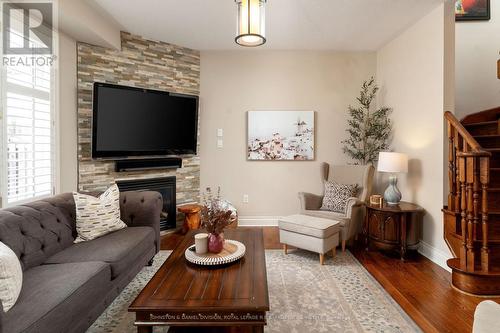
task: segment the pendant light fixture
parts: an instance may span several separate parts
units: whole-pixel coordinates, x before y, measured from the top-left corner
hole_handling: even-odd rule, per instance
[[[235,39],[236,43],[242,46],[253,47],[262,45],[266,42],[265,33],[265,5],[268,0],[234,0],[237,4],[238,8],[237,35]]]

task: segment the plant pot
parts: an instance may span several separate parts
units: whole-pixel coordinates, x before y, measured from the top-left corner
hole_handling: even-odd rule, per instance
[[[208,251],[215,254],[220,253],[223,249],[224,241],[223,234],[216,234],[210,233],[208,237]]]

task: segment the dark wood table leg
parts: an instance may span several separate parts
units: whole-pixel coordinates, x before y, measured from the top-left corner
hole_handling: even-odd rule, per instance
[[[137,333],[152,333],[153,331],[153,327],[151,326],[137,326]]]
[[[264,331],[264,326],[253,326],[253,333],[263,333]]]
[[[405,260],[406,258],[407,244],[407,215],[408,214],[405,213],[401,214],[401,260]]]

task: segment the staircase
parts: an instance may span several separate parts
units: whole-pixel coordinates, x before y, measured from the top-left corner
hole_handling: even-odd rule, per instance
[[[448,204],[443,208],[444,218],[444,238],[454,257],[447,261],[448,266],[452,269],[452,283],[454,287],[466,293],[484,296],[500,296],[500,107],[467,116],[460,122],[451,112],[445,112],[448,136],[448,179],[449,183]]]

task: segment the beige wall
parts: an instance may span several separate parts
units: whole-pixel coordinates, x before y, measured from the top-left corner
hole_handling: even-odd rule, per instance
[[[297,212],[299,207],[297,195],[299,191],[322,193],[319,169],[320,162],[326,161],[331,163],[346,164],[346,159],[341,150],[340,141],[345,137],[347,106],[354,103],[363,81],[375,74],[375,55],[371,53],[353,53],[274,51],[213,51],[201,53],[201,141],[200,157],[202,161],[201,176],[201,188],[220,186],[224,196],[234,203],[242,216],[279,216]],[[246,112],[251,110],[316,110],[316,160],[310,162],[246,161]],[[217,148],[217,128],[224,130],[223,148]],[[249,194],[249,204],[243,204],[242,198],[244,194]]]
[[[59,89],[58,93],[59,103],[59,152],[60,168],[59,172],[60,176],[59,188],[60,192],[68,192],[77,190],[77,94],[77,70],[76,41],[64,34],[59,33]]]
[[[443,206],[443,172],[444,148],[443,139],[444,135],[443,116],[444,107],[453,107],[450,101],[453,91],[449,81],[453,79],[453,75],[445,74],[445,69],[450,67],[446,62],[453,59],[449,51],[445,52],[445,46],[454,47],[446,38],[453,38],[453,17],[449,15],[452,8],[449,2],[440,6],[377,52],[377,76],[381,89],[379,103],[393,107],[394,133],[393,147],[395,151],[407,153],[410,159],[408,174],[399,176],[403,200],[417,203],[426,209],[426,213],[423,222],[423,242],[420,251],[442,265],[449,253],[443,238],[443,226],[441,210]],[[378,188],[386,187],[385,181]]]
[[[93,1],[69,0],[59,0],[58,5],[59,18],[58,22],[59,26],[59,30],[64,31],[64,33],[78,41],[115,49],[119,49],[121,45],[120,34],[121,27]]]
[[[456,22],[456,111],[458,116],[462,117],[468,114],[500,106],[500,81],[497,77],[497,61],[500,57],[500,1],[494,0],[491,3],[491,21],[464,22]]]
[[[106,47],[120,49],[120,27],[92,5],[83,1],[67,0],[60,0],[58,10],[59,17],[58,50],[58,107],[59,126],[58,130],[59,168],[59,192],[67,192],[77,190],[78,171],[77,166],[77,55],[76,40]]]

